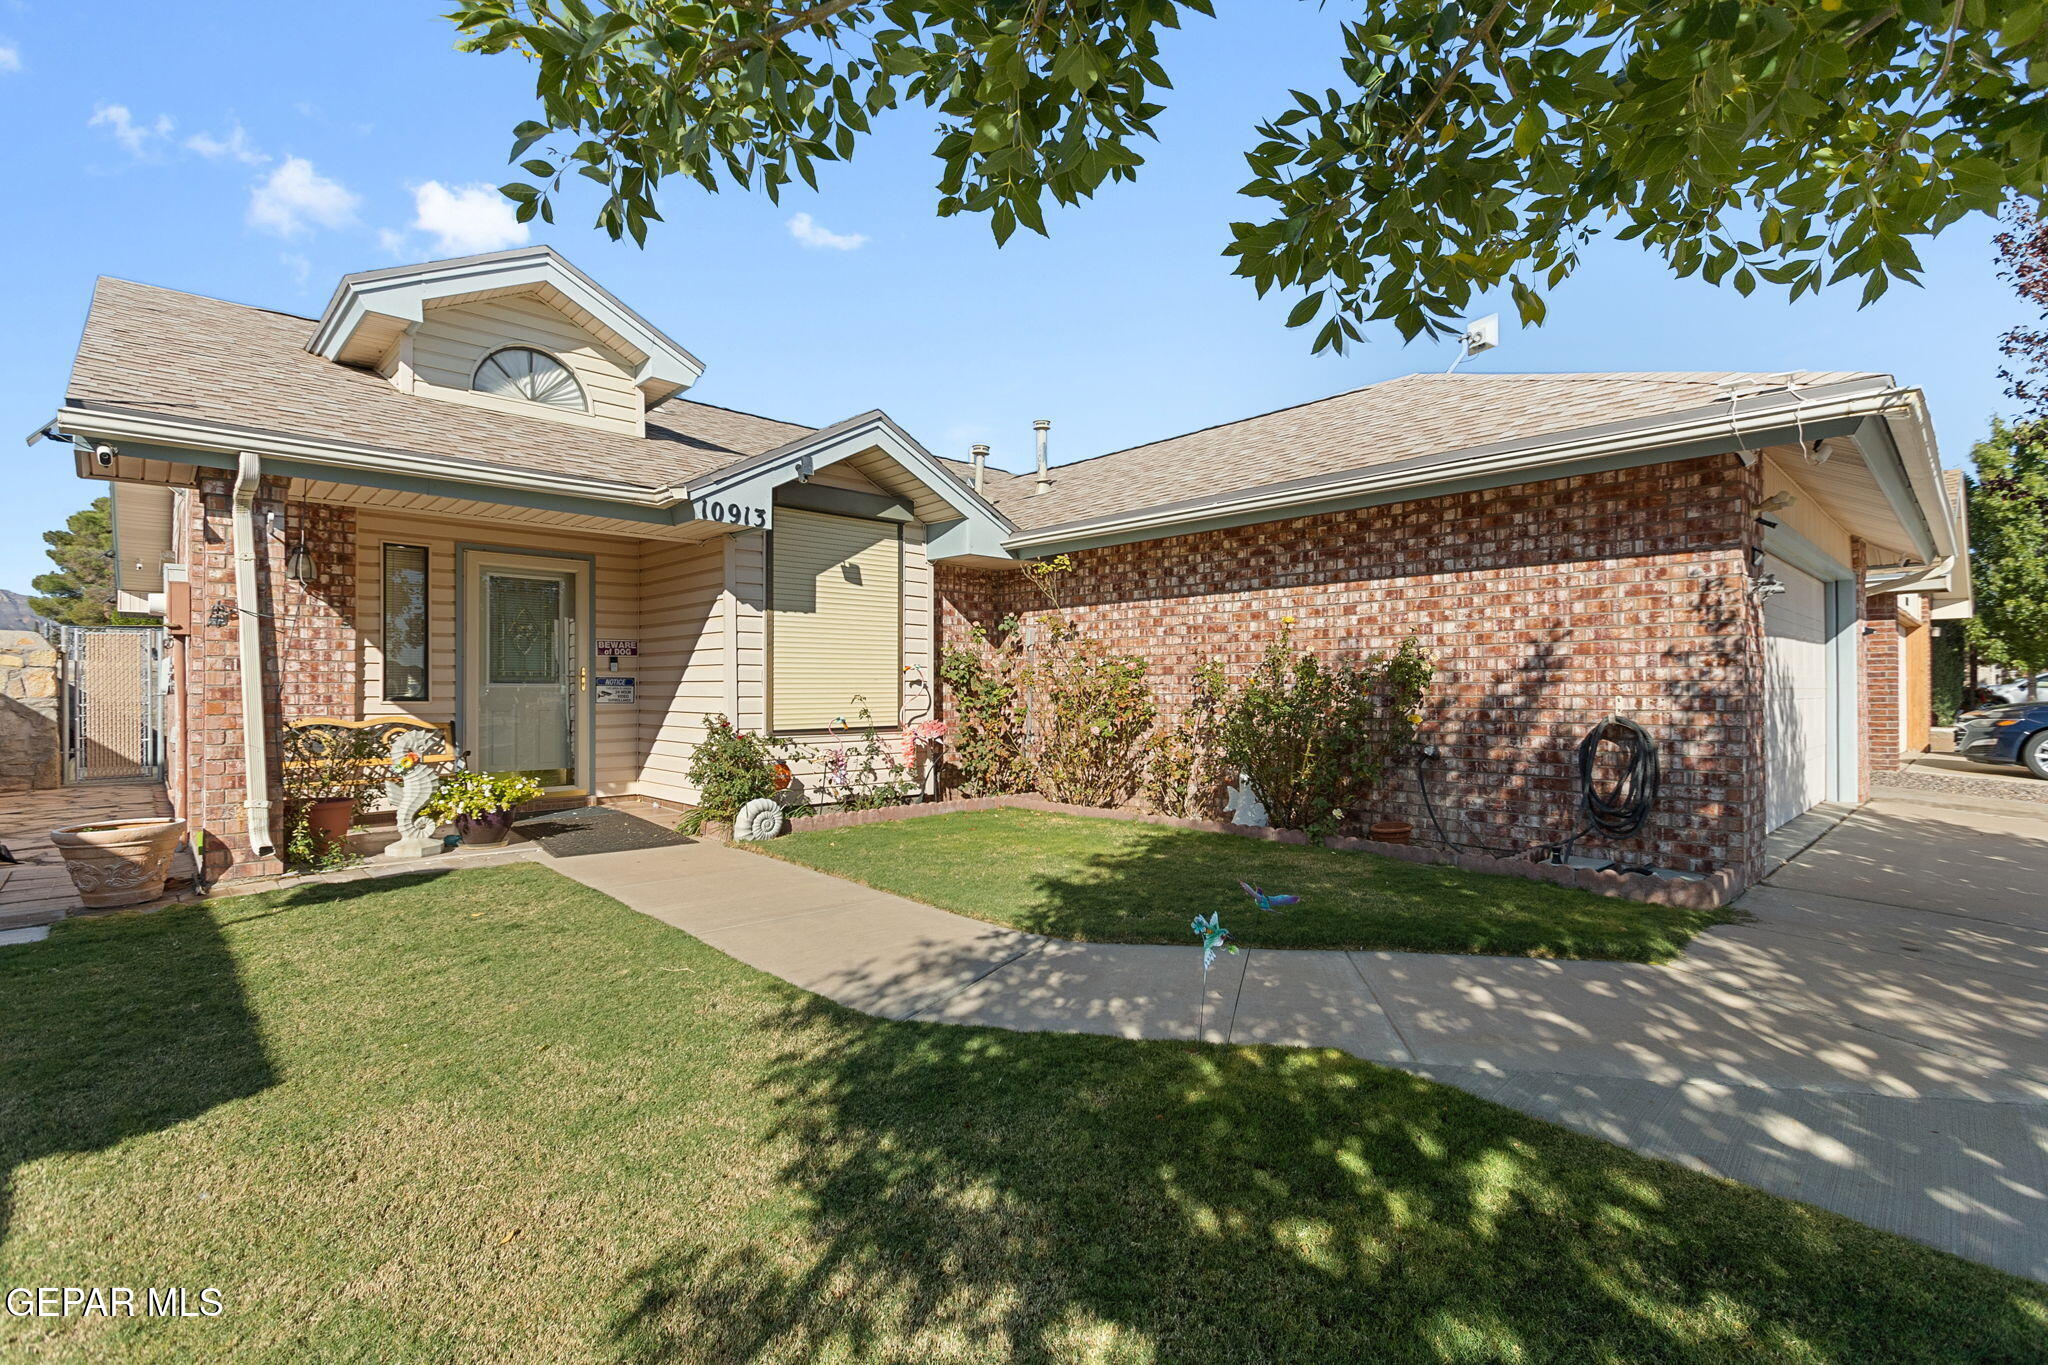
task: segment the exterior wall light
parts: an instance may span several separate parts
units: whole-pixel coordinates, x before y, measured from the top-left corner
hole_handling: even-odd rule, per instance
[[[316,577],[316,570],[311,552],[302,539],[288,550],[285,561],[285,573],[288,580],[300,584],[308,583]]]

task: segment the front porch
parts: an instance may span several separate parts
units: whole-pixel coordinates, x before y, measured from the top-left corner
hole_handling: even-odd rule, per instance
[[[165,612],[178,682],[170,703],[171,801],[204,837],[210,880],[261,878],[281,872],[290,771],[280,760],[281,734],[294,720],[412,720],[442,729],[473,771],[526,773],[542,783],[552,806],[640,801],[680,814],[699,798],[689,765],[712,717],[814,745],[870,724],[882,738],[937,712],[933,572],[949,506],[872,444],[858,458],[804,466],[763,494],[765,526],[702,522],[652,535],[646,523],[266,474],[254,483],[203,469],[175,500]],[[267,785],[251,792],[250,725],[261,724]],[[256,559],[253,576],[235,557],[244,538]]]

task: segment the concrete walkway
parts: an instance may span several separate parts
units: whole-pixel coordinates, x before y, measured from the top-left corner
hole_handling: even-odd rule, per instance
[[[1418,1073],[1590,1134],[1817,1205],[2023,1275],[2048,1279],[2048,809],[2003,802],[1889,791],[1836,823],[1739,903],[1754,921],[1703,934],[1681,962],[1663,967],[1429,954],[1252,950],[1219,960],[1204,994],[1195,947],[1074,944],[998,928],[758,855],[708,844],[552,861],[549,865],[791,983],[881,1017],[1145,1037],[1333,1047]]]

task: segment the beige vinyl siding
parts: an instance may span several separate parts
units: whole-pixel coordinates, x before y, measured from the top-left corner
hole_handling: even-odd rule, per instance
[[[528,531],[507,523],[461,523],[361,508],[357,516],[356,624],[363,643],[364,675],[360,705],[363,718],[406,716],[444,725],[454,723],[461,712],[457,684],[457,545],[482,545],[546,556],[593,556],[596,637],[637,639],[639,632],[641,541],[576,535],[542,528]],[[424,547],[428,552],[428,698],[421,701],[390,701],[383,699],[382,612],[382,547],[387,541]],[[594,726],[593,773],[585,775],[586,785],[598,795],[627,795],[641,767],[640,713],[647,701],[634,706],[596,705],[590,708]]]
[[[879,726],[895,725],[903,660],[904,550],[898,524],[783,508],[776,513],[772,553],[768,719],[778,733],[822,729],[842,716],[851,722],[864,701]]]
[[[936,630],[933,612],[933,572],[926,553],[925,528],[919,523],[903,527],[902,646],[903,684],[901,698],[901,718],[912,722],[936,718]],[[895,716],[877,717],[885,723],[894,724],[899,718]]]
[[[644,431],[644,404],[626,361],[557,310],[534,298],[507,296],[450,306],[428,306],[423,320],[410,335],[406,361],[417,392],[454,401],[638,435]],[[587,415],[471,392],[475,369],[490,353],[506,346],[529,346],[556,356],[576,377],[590,405]]]
[[[1766,498],[1782,492],[1793,496],[1792,504],[1770,512],[1770,517],[1798,533],[1843,564],[1850,564],[1852,556],[1851,538],[1848,533],[1801,484],[1788,466],[1797,464],[1797,456],[1783,463],[1775,456],[1767,455],[1763,462],[1763,493]]]
[[[640,632],[638,729],[642,748],[640,771],[631,788],[635,794],[681,803],[694,803],[699,793],[686,776],[692,752],[705,735],[708,715],[729,714],[725,593],[727,543],[724,539],[685,547],[642,542],[640,557]]]

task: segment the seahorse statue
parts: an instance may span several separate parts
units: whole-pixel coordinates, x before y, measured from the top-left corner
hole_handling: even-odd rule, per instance
[[[406,730],[394,736],[389,745],[389,758],[392,777],[386,782],[386,797],[395,805],[399,840],[388,852],[393,856],[424,856],[439,849],[435,821],[420,814],[438,784],[438,775],[424,759],[440,747],[439,736],[428,730]]]

